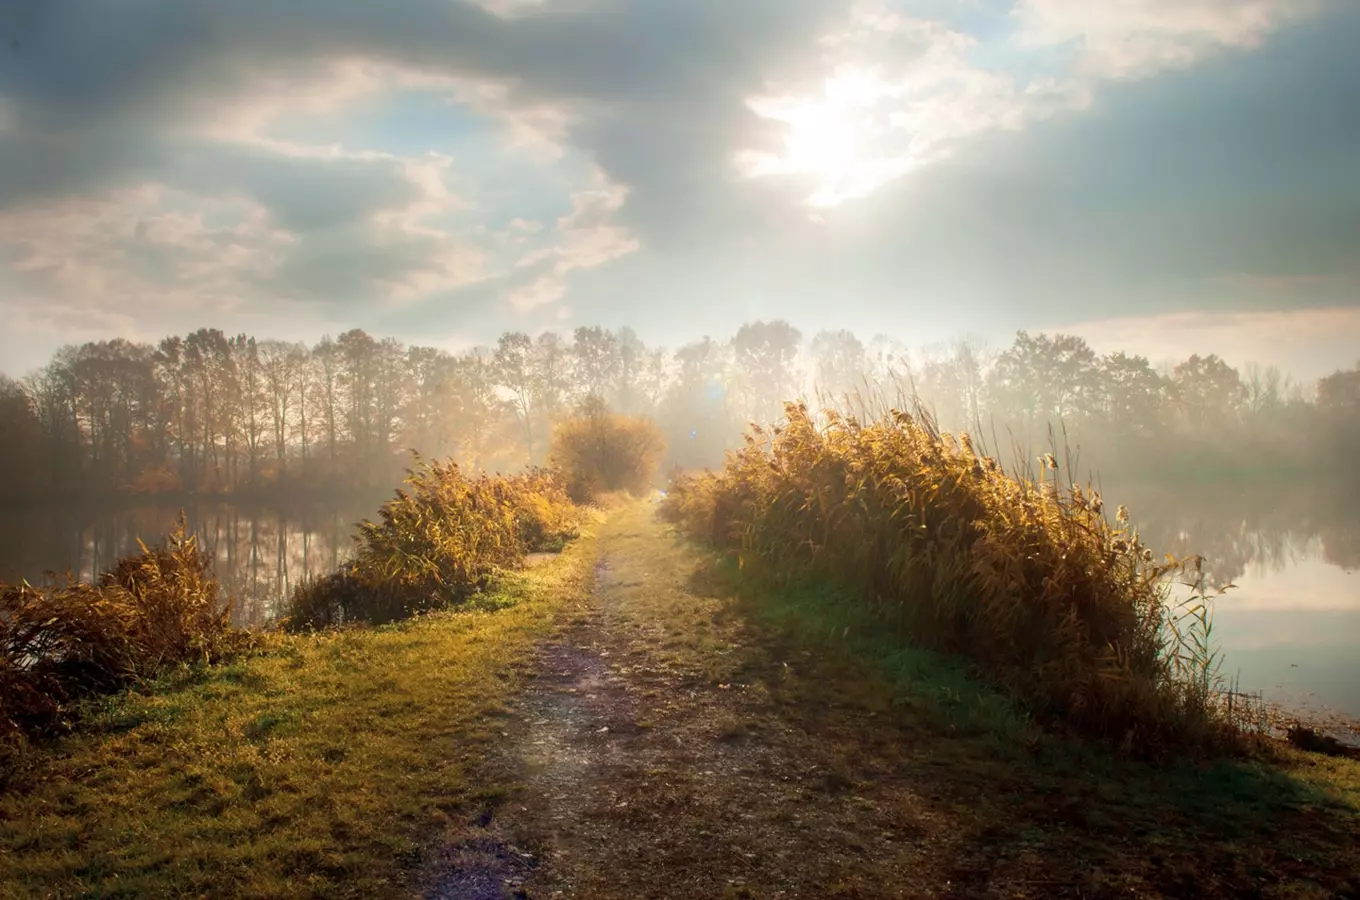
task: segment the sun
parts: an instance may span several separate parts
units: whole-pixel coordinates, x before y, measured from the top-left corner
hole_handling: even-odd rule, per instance
[[[887,168],[899,168],[901,160],[883,160],[873,150],[875,106],[884,98],[885,85],[869,71],[844,70],[826,79],[817,95],[752,98],[747,105],[760,117],[784,123],[783,153],[745,153],[737,160],[750,177],[801,176],[812,179],[816,187],[806,201],[813,207],[829,207],[868,193],[888,179]]]

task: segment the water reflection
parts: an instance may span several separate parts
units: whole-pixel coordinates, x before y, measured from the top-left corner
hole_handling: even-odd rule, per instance
[[[225,594],[233,599],[232,619],[239,625],[263,625],[278,613],[281,601],[301,579],[335,570],[350,551],[354,523],[374,510],[376,503],[354,503],[342,505],[306,507],[285,510],[227,504],[203,505],[185,510],[188,524],[215,561],[215,571]],[[136,551],[138,539],[154,544],[175,527],[179,507],[141,506],[113,511],[68,511],[34,510],[0,512],[0,580],[16,581],[23,576],[36,583],[46,571],[71,572],[84,581],[110,567],[118,557]]]
[[[1209,585],[1236,585],[1216,602],[1214,639],[1223,653],[1223,674],[1240,679],[1242,688],[1284,703],[1360,718],[1360,513],[1351,500],[1352,492],[1330,488],[1271,485],[1251,488],[1168,488],[1157,486],[1133,485],[1107,488],[1105,495],[1113,503],[1127,503],[1147,545],[1178,555],[1203,554]]]
[[[1203,554],[1210,583],[1237,585],[1217,603],[1215,637],[1224,653],[1224,674],[1240,675],[1242,687],[1288,703],[1328,708],[1360,719],[1360,512],[1345,491],[1278,486],[1187,489],[1145,485],[1106,485],[1103,492],[1109,506],[1127,504],[1146,544],[1161,552]],[[217,575],[227,593],[236,598],[234,618],[241,625],[262,625],[278,612],[281,600],[300,579],[334,570],[349,553],[353,523],[375,511],[383,496],[329,505],[286,509],[211,503],[187,510],[189,522],[217,561]],[[178,508],[147,506],[115,511],[92,512],[0,510],[0,580],[35,579],[45,570],[72,571],[86,580],[135,548],[138,537],[154,542],[174,526]]]

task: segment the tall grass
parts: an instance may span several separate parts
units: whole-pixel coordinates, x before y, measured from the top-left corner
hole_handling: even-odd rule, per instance
[[[458,605],[486,586],[494,572],[520,566],[528,552],[560,549],[576,532],[578,513],[557,475],[539,470],[512,476],[468,475],[452,462],[423,461],[418,456],[401,489],[379,508],[377,521],[364,521],[357,526],[355,555],[338,572],[300,585],[290,598],[285,618],[291,628],[320,628],[352,621],[389,622],[424,611]]]
[[[1230,748],[1239,738],[1216,700],[1217,668],[1207,642],[1209,599],[1195,560],[1158,559],[1141,542],[1121,506],[1111,522],[1098,492],[1066,483],[1057,457],[1045,453],[1037,478],[1014,476],[977,448],[969,435],[939,434],[928,415],[894,411],[869,424],[828,410],[820,427],[804,404],[788,404],[786,426],[767,432],[753,425],[743,448],[730,454],[722,471],[681,478],[665,500],[664,513],[689,533],[735,555],[744,570],[775,579],[821,580],[844,587],[903,640],[963,657],[1047,724],[1108,740],[1140,755]],[[1190,575],[1190,600],[1173,601],[1169,582],[1178,575]]]
[[[84,696],[113,689],[152,676],[170,665],[193,661],[210,662],[244,648],[252,638],[231,627],[229,606],[220,596],[210,557],[185,527],[184,516],[165,542],[124,558],[92,583],[79,583],[68,577],[65,584],[49,587],[0,584],[0,744],[11,749],[28,736],[64,731],[71,722],[73,702]]]

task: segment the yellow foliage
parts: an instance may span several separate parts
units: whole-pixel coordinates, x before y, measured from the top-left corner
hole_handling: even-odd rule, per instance
[[[1204,658],[1185,660],[1171,636],[1178,621],[1168,599],[1166,576],[1180,564],[1157,564],[1125,522],[1107,523],[1099,494],[1060,486],[1056,458],[1044,456],[1040,484],[1009,476],[994,460],[978,454],[971,439],[939,435],[928,418],[896,411],[868,425],[828,412],[829,425],[819,429],[804,404],[788,404],[786,426],[771,435],[755,428],[720,472],[681,478],[665,500],[664,513],[690,534],[736,555],[742,568],[780,579],[821,579],[849,587],[889,626],[914,643],[965,657],[1044,720],[1152,753],[1170,746],[1215,744],[1230,737],[1212,705],[1202,673]]]
[[[587,407],[582,416],[561,422],[554,431],[550,451],[550,464],[564,475],[571,496],[579,502],[587,502],[605,492],[626,491],[636,494],[646,490],[651,484],[665,449],[664,439],[655,423],[648,419],[609,413],[599,404]]]
[[[560,549],[576,532],[578,513],[557,477],[539,470],[513,476],[467,475],[453,462],[422,462],[417,455],[418,468],[408,473],[404,487],[380,507],[377,520],[359,523],[354,557],[337,573],[300,586],[290,600],[288,617],[291,627],[323,627],[357,619],[372,622],[392,621],[422,611],[458,604],[482,588],[497,571],[519,567],[528,551]]]

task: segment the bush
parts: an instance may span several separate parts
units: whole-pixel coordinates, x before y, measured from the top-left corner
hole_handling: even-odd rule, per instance
[[[455,463],[424,462],[417,456],[417,468],[409,471],[403,487],[379,509],[378,520],[359,523],[354,557],[337,573],[299,585],[290,599],[286,615],[290,628],[319,628],[350,621],[387,622],[429,610],[457,605],[486,586],[495,571],[518,567],[528,552],[559,549],[575,532],[579,514],[556,477],[541,470],[513,476],[466,476]]]
[[[182,662],[209,662],[245,648],[251,640],[247,633],[231,628],[229,607],[220,597],[218,584],[211,574],[212,562],[194,537],[186,534],[184,517],[164,544],[124,558],[92,584],[69,581],[62,586],[38,588],[25,583],[15,586],[0,584],[0,741],[63,730],[70,725],[72,701],[95,692],[114,690]]]
[[[971,659],[982,674],[1021,701],[1040,719],[1154,755],[1171,748],[1218,747],[1236,736],[1212,702],[1212,668],[1202,604],[1187,618],[1170,602],[1167,578],[1184,564],[1157,560],[1129,528],[1124,510],[1109,524],[1098,493],[1058,486],[1058,461],[1049,453],[1039,482],[1010,476],[993,460],[978,453],[968,437],[939,435],[928,418],[897,412],[869,426],[831,413],[826,429],[818,429],[804,405],[787,405],[787,426],[768,435],[756,427],[720,472],[679,479],[662,508],[690,534],[734,554],[744,570],[773,577],[821,580],[846,587],[904,640]]]
[[[663,455],[665,445],[659,429],[652,420],[609,413],[598,399],[584,404],[579,416],[560,423],[553,433],[549,459],[550,465],[562,473],[571,497],[578,502],[587,502],[603,493],[622,490],[637,494],[650,487]]]

